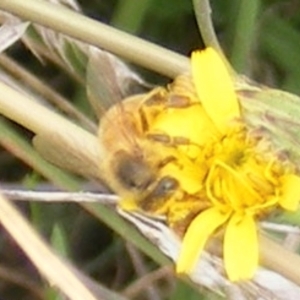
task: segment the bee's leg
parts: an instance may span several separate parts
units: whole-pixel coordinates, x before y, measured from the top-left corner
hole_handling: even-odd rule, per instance
[[[150,126],[150,125],[157,116],[163,110],[166,108],[167,101],[168,97],[167,96],[167,92],[164,88],[158,87],[146,95],[141,104],[138,111],[139,112],[140,122],[142,130],[142,132],[147,132]]]
[[[166,134],[160,133],[152,133],[154,134],[149,133],[145,136],[149,139],[153,141],[157,142],[166,146],[172,147],[185,146],[193,145],[198,146],[198,145],[192,142],[191,141],[191,140],[185,137],[181,136],[173,136],[173,137]]]
[[[167,108],[186,108],[192,105],[191,100],[188,96],[176,93],[170,93],[169,98],[168,96]]]
[[[161,108],[164,106],[166,106],[168,99],[168,93],[166,89],[161,87],[157,87],[149,93],[147,95],[143,101],[142,106],[143,107],[147,107],[151,108],[157,107]]]
[[[152,141],[157,142],[166,146],[171,146],[172,144],[172,139],[169,135],[165,134],[153,133],[154,134],[149,133],[146,135],[147,139],[148,139]]]

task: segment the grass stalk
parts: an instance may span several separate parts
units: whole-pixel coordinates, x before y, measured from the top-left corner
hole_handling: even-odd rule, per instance
[[[52,29],[92,45],[99,47],[136,64],[172,78],[180,74],[189,70],[189,64],[187,58],[177,53],[171,51],[118,30],[102,23],[98,22],[62,6],[53,4],[42,0],[2,0],[0,3],[0,9],[16,15],[23,19],[31,21]]]

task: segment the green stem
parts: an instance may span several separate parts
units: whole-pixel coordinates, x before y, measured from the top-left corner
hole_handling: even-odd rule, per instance
[[[193,0],[193,4],[197,22],[203,40],[206,47],[210,47],[215,49],[221,56],[223,61],[226,65],[228,70],[232,76],[236,75],[234,70],[231,66],[223,52],[216,35],[213,25],[211,15],[211,9],[210,5],[209,0]]]
[[[172,78],[184,72],[189,71],[189,59],[177,53],[176,53],[128,34],[79,14],[62,6],[49,3],[43,0],[0,0],[0,9],[16,15],[23,19],[31,21],[47,27],[92,45],[102,48],[141,66]]]
[[[211,47],[218,51],[220,53],[222,53],[222,50],[218,41],[213,25],[211,15],[211,9],[210,5],[209,0],[193,0],[194,9],[199,29],[201,33],[202,38],[206,47]]]

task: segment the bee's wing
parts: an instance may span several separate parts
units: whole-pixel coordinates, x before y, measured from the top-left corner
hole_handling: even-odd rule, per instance
[[[99,175],[99,161],[106,159],[101,151],[100,144],[96,137],[74,124],[64,121],[59,130],[51,128],[46,132],[36,135],[33,141],[35,147],[44,158],[54,164],[62,168],[87,177],[101,179]],[[88,96],[97,116],[103,115],[110,106],[120,103],[127,93],[131,92],[133,87],[135,89],[145,90],[146,84],[121,61],[109,53],[91,47],[86,78]],[[114,126],[114,120],[112,120],[109,126]],[[121,110],[122,113],[122,105],[119,105]]]
[[[98,118],[113,105],[119,104],[121,100],[132,94],[145,93],[143,92],[147,91],[153,87],[148,84],[140,77],[135,73],[124,63],[121,60],[107,52],[103,51],[91,46],[90,48],[86,79],[88,98]]]
[[[49,131],[35,136],[33,140],[34,146],[43,158],[57,166],[88,178],[101,179],[99,168],[99,159],[101,159],[101,154],[96,137],[78,127],[77,130],[69,130],[69,128],[64,127],[59,131]],[[75,124],[69,124],[73,127]]]

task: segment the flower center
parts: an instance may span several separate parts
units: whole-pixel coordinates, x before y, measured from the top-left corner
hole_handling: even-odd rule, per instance
[[[275,159],[271,160],[259,155],[257,149],[260,142],[250,137],[243,126],[235,126],[229,133],[225,135],[217,142],[212,143],[206,147],[206,160],[208,161],[209,169],[205,184],[206,192],[208,199],[224,213],[232,212],[239,213],[250,213],[253,215],[260,216],[266,213],[266,209],[276,205],[278,201],[278,179],[283,173],[283,169],[279,170],[274,163]]]

